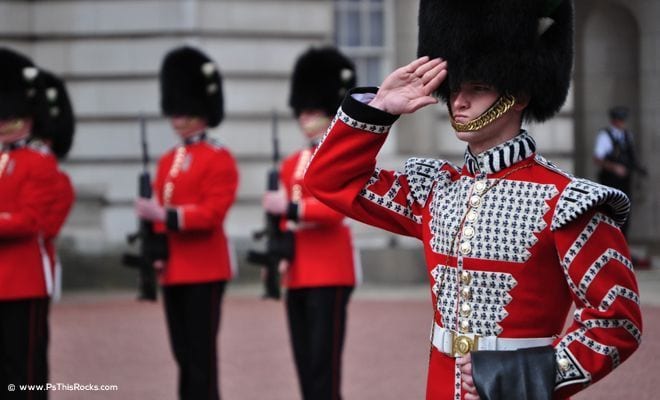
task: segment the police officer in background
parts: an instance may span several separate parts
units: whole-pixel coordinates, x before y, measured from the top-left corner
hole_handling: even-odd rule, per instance
[[[34,126],[30,141],[30,147],[42,152],[51,152],[60,162],[66,158],[72,146],[75,129],[75,122],[73,108],[64,83],[59,77],[48,71],[42,70],[40,86],[37,94],[38,104],[34,122]],[[69,176],[59,167],[57,171],[56,194],[54,202],[50,205],[43,231],[44,246],[48,254],[53,276],[53,289],[52,298],[56,300],[60,298],[61,288],[61,265],[56,250],[56,239],[66,220],[75,200],[75,192]]]
[[[629,114],[629,108],[621,106],[615,106],[609,110],[610,126],[600,130],[597,136],[594,151],[594,161],[600,169],[598,173],[598,180],[602,184],[621,190],[632,200],[632,183],[633,173],[638,172],[646,176],[646,170],[639,165],[635,152],[633,136],[631,132],[625,128]],[[622,227],[622,232],[627,235],[628,221]]]
[[[171,346],[179,369],[179,398],[188,400],[203,399],[220,399],[218,379],[217,342],[221,313],[221,304],[226,284],[232,274],[230,251],[223,226],[224,219],[235,199],[238,183],[238,173],[235,159],[227,149],[208,137],[206,130],[219,125],[224,116],[221,75],[217,65],[205,54],[194,48],[185,46],[172,49],[164,58],[160,72],[161,109],[182,142],[159,159],[154,185],[154,199],[137,199],[135,209],[140,218],[154,222],[155,230],[165,234],[169,255],[155,262],[155,268],[159,269]]]
[[[0,287],[0,398],[37,399],[47,399],[48,391],[20,391],[20,385],[31,384],[46,384],[48,380],[48,319],[49,295],[52,289],[51,272],[44,249],[41,233],[44,229],[47,213],[56,196],[57,168],[55,160],[49,152],[37,150],[27,144],[32,131],[37,91],[40,79],[40,72],[28,58],[7,48],[0,48]],[[16,390],[9,393],[13,384]]]
[[[292,260],[283,262],[283,284],[287,287],[286,306],[291,342],[303,400],[340,400],[341,360],[345,331],[348,302],[356,282],[358,264],[353,250],[351,234],[344,216],[318,201],[302,185],[304,170],[321,138],[327,129],[345,93],[356,84],[354,64],[333,47],[310,49],[300,56],[294,68],[289,101],[302,132],[309,144],[283,161],[280,174],[283,190],[265,193],[263,206],[269,213],[282,216],[284,225],[294,232],[294,255]]]

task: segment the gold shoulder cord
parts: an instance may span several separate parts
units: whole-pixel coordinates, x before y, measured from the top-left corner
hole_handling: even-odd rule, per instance
[[[306,167],[312,155],[312,151],[309,149],[305,149],[301,154],[295,169],[293,179],[297,181],[302,180],[304,173]],[[299,203],[302,197],[302,188],[301,184],[297,183],[293,185],[292,190],[291,201],[294,203]]]
[[[2,152],[0,156],[0,177],[1,177],[4,171],[4,170],[8,163],[10,157],[8,152]]]
[[[477,118],[466,123],[460,123],[456,122],[451,114],[451,109],[450,112],[450,118],[452,127],[459,132],[468,132],[477,131],[500,117],[510,109],[515,104],[515,100],[514,96],[508,95],[504,95],[499,97],[497,101],[486,111]]]
[[[178,176],[185,160],[186,154],[186,150],[185,146],[180,146],[176,151],[172,165],[170,169],[164,186],[163,201],[163,205],[167,206],[171,205],[171,201],[173,196],[174,188],[174,184],[173,179]]]

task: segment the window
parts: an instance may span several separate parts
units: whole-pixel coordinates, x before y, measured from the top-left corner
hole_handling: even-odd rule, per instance
[[[357,70],[358,85],[379,85],[387,68],[386,61],[386,49],[389,41],[387,37],[387,10],[391,8],[390,4],[392,0],[335,0],[335,43],[343,52],[355,62]]]

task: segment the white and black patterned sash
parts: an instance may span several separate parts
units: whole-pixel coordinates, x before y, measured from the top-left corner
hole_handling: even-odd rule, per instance
[[[494,147],[478,155],[473,155],[468,147],[465,153],[465,165],[469,173],[475,175],[479,173],[493,174],[509,167],[531,156],[536,150],[536,144],[534,140],[526,131],[522,130],[521,133],[514,138],[504,143]]]

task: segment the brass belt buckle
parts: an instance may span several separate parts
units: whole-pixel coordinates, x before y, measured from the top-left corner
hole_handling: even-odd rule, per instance
[[[452,331],[452,352],[455,357],[459,356],[463,356],[469,353],[477,348],[478,342],[478,336],[475,334],[473,339],[468,336],[462,335],[457,336]]]

